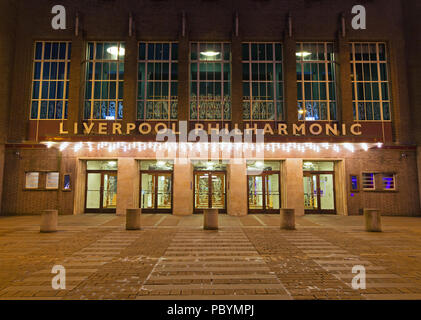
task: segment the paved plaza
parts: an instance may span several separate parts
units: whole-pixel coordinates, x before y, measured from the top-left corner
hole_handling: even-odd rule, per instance
[[[279,215],[250,215],[242,217],[219,215],[219,231],[202,231],[203,215],[181,217],[172,215],[142,215],[142,231],[125,231],[125,217],[102,214],[87,214],[79,216],[59,216],[59,232],[46,234],[39,233],[40,216],[0,217],[0,299],[250,299],[421,299],[421,218],[397,217],[383,217],[383,233],[369,233],[364,231],[363,217],[326,216],[314,215],[297,218],[297,231],[279,230]],[[51,284],[53,276],[51,272],[53,265],[63,265],[66,271],[66,290],[53,290]],[[351,268],[359,264],[366,268],[367,284],[365,289],[353,290],[350,284],[354,275]]]

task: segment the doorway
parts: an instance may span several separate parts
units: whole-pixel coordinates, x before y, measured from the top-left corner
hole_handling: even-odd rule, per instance
[[[107,171],[87,171],[86,186],[85,213],[116,213],[117,184],[117,172]]]
[[[173,179],[172,172],[158,171],[141,171],[140,175],[141,179],[140,184],[140,188],[141,192],[140,195],[142,212],[149,213],[172,213],[172,183]]]
[[[304,192],[304,205],[306,214],[336,214],[335,198],[334,173],[332,172],[303,172]]]
[[[194,213],[202,213],[202,209],[219,209],[219,213],[226,213],[226,188],[227,190],[226,171],[194,171]]]
[[[280,176],[279,172],[267,171],[258,175],[248,175],[248,209],[249,213],[279,213],[280,205]]]

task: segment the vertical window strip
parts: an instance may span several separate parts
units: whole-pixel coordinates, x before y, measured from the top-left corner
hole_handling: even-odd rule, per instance
[[[391,121],[391,104],[389,84],[388,55],[387,55],[386,44],[381,42],[372,42],[360,43],[354,42],[350,43],[351,55],[351,70],[353,93],[353,106],[354,120],[359,121]]]
[[[284,98],[283,86],[282,44],[278,43],[243,43],[243,58],[243,119],[255,121],[258,120],[283,120],[283,96]],[[265,96],[260,95],[264,91]]]
[[[137,115],[138,120],[146,120],[150,121],[157,120],[177,120],[178,116],[178,44],[175,42],[141,42],[139,45],[138,68]]]
[[[84,117],[87,120],[95,120],[99,119],[104,120],[121,120],[123,117],[123,95],[124,73],[124,67],[125,47],[124,42],[89,42],[87,49],[86,74]]]
[[[229,43],[190,43],[190,120],[231,121],[231,47]]]
[[[304,121],[321,121],[319,120],[333,121],[337,119],[336,100],[336,74],[334,44],[329,42],[321,42],[309,43],[299,42],[296,49],[297,81],[298,119]]]
[[[70,71],[71,49],[71,42],[60,42],[45,41],[41,42],[35,42],[31,98],[30,119],[37,120],[62,120],[67,119],[69,76]]]

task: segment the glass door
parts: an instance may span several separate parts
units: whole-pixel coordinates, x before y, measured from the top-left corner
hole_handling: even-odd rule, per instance
[[[249,193],[248,191],[249,197],[248,196],[249,205],[249,211],[254,210],[262,210],[264,209],[263,200],[263,176],[248,176],[248,185]]]
[[[209,185],[209,173],[205,172],[200,172],[195,174],[195,209],[206,209],[210,208],[210,199],[209,194],[210,190]]]
[[[314,174],[304,173],[303,181],[304,185],[304,207],[307,213],[312,213],[309,211],[317,211],[319,207],[318,204],[318,195],[317,178],[317,174]]]
[[[216,172],[210,174],[211,180],[211,200],[210,207],[213,208],[222,210],[225,209],[225,194],[226,196],[225,187],[225,173],[214,173]]]
[[[140,198],[141,204],[141,208],[145,211],[149,209],[153,210],[155,207],[155,194],[156,196],[155,187],[155,175],[152,173],[141,173],[141,194]]]
[[[115,173],[103,173],[103,195],[102,208],[107,209],[116,209],[117,187],[117,174]]]
[[[172,209],[172,174],[168,173],[157,173],[156,176],[157,186],[156,190],[157,194],[156,197],[157,201],[156,205],[156,209],[161,210],[159,211],[165,210],[167,211]]]
[[[90,213],[116,213],[117,189],[117,172],[96,171],[98,172],[87,172],[86,189],[85,212]]]
[[[306,213],[320,213],[333,214],[336,212],[335,207],[334,179],[334,173],[309,172],[305,172],[303,177],[304,187],[304,199],[305,209]]]
[[[265,172],[259,175],[248,175],[248,208],[250,213],[279,213],[280,205],[279,172]]]
[[[226,213],[226,176],[225,172],[205,171],[198,171],[194,173],[194,207],[196,213],[202,213],[201,209],[215,208],[220,210],[219,213]]]
[[[319,174],[319,191],[320,205],[320,209],[322,212],[329,213],[335,213],[335,203],[334,184],[334,180],[332,172],[327,174]]]
[[[172,173],[152,171],[147,172],[141,172],[141,193],[140,195],[141,207],[144,212],[151,213],[172,213]]]
[[[275,213],[279,213],[280,205],[280,200],[279,177],[279,173],[266,173],[265,176],[265,211],[269,214],[271,210]]]

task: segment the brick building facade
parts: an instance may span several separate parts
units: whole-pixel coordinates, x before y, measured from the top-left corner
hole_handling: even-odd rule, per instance
[[[351,26],[353,1],[315,0],[200,0],[118,0],[65,0],[67,29],[52,30],[52,1],[5,0],[1,2],[0,109],[0,187],[2,215],[38,214],[42,209],[58,209],[61,214],[80,214],[92,212],[124,213],[126,208],[141,206],[148,212],[188,215],[210,206],[232,215],[275,211],[281,207],[293,207],[299,215],[309,213],[360,214],[362,208],[379,207],[385,215],[420,215],[420,130],[417,122],[421,98],[418,92],[420,64],[419,1],[374,0],[361,2],[367,13],[367,29],[355,31]],[[169,144],[158,143],[154,130],[157,125],[181,131],[184,124],[189,128],[236,128],[244,134],[248,128],[265,129],[264,144],[250,143],[185,143],[178,134],[171,153]],[[224,154],[219,160],[191,155],[181,161],[177,156],[185,147],[189,152],[200,146]],[[242,149],[241,162],[233,156],[237,146]]]

